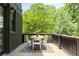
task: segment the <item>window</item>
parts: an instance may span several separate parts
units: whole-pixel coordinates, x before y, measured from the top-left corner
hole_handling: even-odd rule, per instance
[[[11,8],[10,13],[10,18],[11,22],[10,27],[11,25],[11,31],[16,31],[16,11],[15,10]]]
[[[4,14],[2,13],[4,13],[3,9],[4,11],[3,7],[0,6],[0,52],[4,51],[3,50],[4,45],[3,42],[3,20]]]

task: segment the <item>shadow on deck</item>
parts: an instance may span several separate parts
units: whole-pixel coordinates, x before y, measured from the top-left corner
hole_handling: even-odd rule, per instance
[[[42,50],[40,50],[38,46],[37,46],[35,50],[33,50],[31,49],[31,45],[27,45],[27,43],[24,43],[22,44],[18,47],[12,52],[8,54],[4,54],[3,56],[69,56],[69,54],[68,54],[64,51],[63,50],[58,48],[55,44],[51,43],[47,43],[47,45],[46,46],[42,46]]]

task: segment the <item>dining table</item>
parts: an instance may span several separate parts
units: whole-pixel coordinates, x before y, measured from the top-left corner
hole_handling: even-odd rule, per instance
[[[32,37],[31,35],[31,47],[33,44],[35,39],[36,40],[37,40],[41,41],[41,45],[43,45],[43,42],[45,37],[40,35],[36,36],[37,35],[33,35]],[[40,39],[41,39],[42,40],[40,40]]]

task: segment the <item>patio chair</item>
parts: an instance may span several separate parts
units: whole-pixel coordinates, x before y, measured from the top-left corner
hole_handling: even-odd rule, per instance
[[[34,39],[33,37],[32,44],[32,50],[34,50],[35,46],[35,45],[39,45],[41,51],[41,38],[37,37],[35,37]]]
[[[27,43],[27,45],[31,44],[31,40],[29,40],[28,34],[27,36],[26,34],[25,39]]]
[[[42,43],[43,45],[47,45],[48,35],[46,35],[45,34],[44,39]]]

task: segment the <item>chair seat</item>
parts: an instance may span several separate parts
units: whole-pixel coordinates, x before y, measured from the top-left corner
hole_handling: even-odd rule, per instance
[[[37,44],[40,45],[42,43],[38,42],[34,42],[33,44]]]

